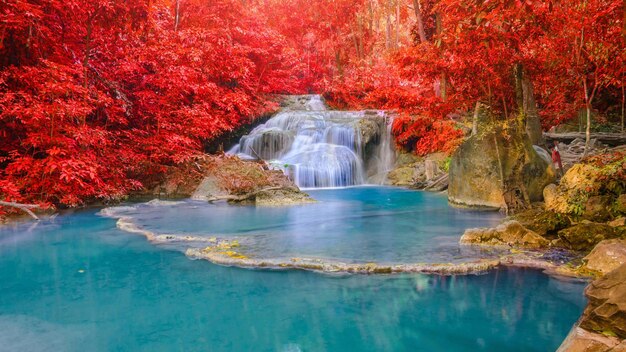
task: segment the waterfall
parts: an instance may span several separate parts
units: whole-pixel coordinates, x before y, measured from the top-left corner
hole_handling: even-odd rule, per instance
[[[396,157],[395,147],[392,135],[393,116],[385,116],[384,123],[384,131],[380,135],[380,139],[375,151],[372,154],[369,159],[369,164],[371,165],[368,169],[368,175],[371,175],[368,179],[369,183],[378,184],[385,184],[387,180],[387,174],[395,167]]]
[[[395,154],[392,145],[389,120],[382,112],[360,111],[340,111],[328,110],[321,96],[317,95],[289,96],[285,107],[265,123],[258,126],[240,140],[228,153],[239,155],[241,158],[266,160],[273,167],[283,170],[298,186],[306,188],[329,187],[338,187],[365,184],[375,174],[385,174],[392,167]],[[385,179],[376,175],[375,179]]]

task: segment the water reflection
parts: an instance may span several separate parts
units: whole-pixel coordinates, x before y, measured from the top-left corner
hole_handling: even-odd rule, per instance
[[[554,350],[580,314],[584,303],[581,283],[557,281],[532,270],[497,270],[487,275],[453,277],[417,275],[371,276],[334,276],[294,271],[288,272],[259,271],[220,267],[204,261],[190,261],[176,251],[165,251],[150,245],[142,238],[114,229],[114,221],[87,212],[60,218],[57,224],[37,227],[30,240],[23,242],[4,241],[0,246],[0,349],[37,351],[44,350],[83,351],[86,347],[91,351],[131,350],[232,351],[416,351],[531,351]],[[17,235],[24,227],[0,228],[0,240]]]
[[[129,216],[139,225],[157,233],[191,234],[200,236],[237,237],[246,244],[245,253],[258,258],[285,258],[303,256],[335,259],[348,262],[361,261],[375,261],[383,263],[432,262],[444,263],[493,256],[490,249],[471,247],[460,247],[457,242],[464,230],[471,227],[494,226],[502,217],[498,214],[455,209],[448,206],[446,197],[441,195],[387,187],[356,187],[350,188],[311,191],[312,196],[320,201],[316,204],[288,207],[244,207],[188,201],[171,206],[156,206],[141,205],[120,211],[118,216]]]

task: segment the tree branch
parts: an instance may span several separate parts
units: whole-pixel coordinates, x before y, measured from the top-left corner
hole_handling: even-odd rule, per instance
[[[283,189],[288,190],[296,190],[296,187],[290,187],[277,186],[273,187],[269,187],[257,190],[241,195],[233,195],[215,196],[207,199],[208,202],[212,202],[221,200],[234,201],[241,201],[249,199],[264,191],[277,190]]]
[[[35,204],[24,204],[12,202],[0,201],[0,206],[4,206],[17,208],[25,212],[30,215],[33,219],[37,220],[41,220],[29,209],[35,209],[40,208],[40,206]]]

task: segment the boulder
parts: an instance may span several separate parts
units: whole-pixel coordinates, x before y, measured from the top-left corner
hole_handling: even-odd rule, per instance
[[[543,190],[546,185],[554,182],[555,176],[553,169],[542,157],[537,154],[523,128],[519,126],[513,126],[507,127],[498,125],[481,131],[464,141],[452,156],[449,169],[450,181],[449,179],[448,199],[452,205],[515,209],[520,204],[528,205],[528,201],[541,201],[543,197]]]
[[[387,175],[387,183],[391,185],[398,186],[410,186],[416,183],[416,174],[418,170],[417,166],[411,165],[406,166],[398,167],[390,171]]]
[[[585,262],[584,267],[587,269],[599,272],[602,274],[607,274],[623,264],[626,264],[626,240],[614,239],[610,240],[605,240],[598,243],[590,253],[582,260]]]
[[[314,203],[316,201],[307,194],[295,189],[288,189],[281,189],[262,191],[256,194],[254,198],[253,204],[259,206],[279,206],[294,205],[310,203]]]
[[[583,218],[599,222],[608,220],[612,218],[610,211],[611,204],[613,200],[611,196],[605,195],[599,195],[597,196],[592,196],[588,198],[585,204],[585,209],[583,214]]]
[[[214,175],[208,175],[204,177],[204,178],[193,192],[191,195],[191,198],[197,200],[205,200],[217,196],[223,196],[229,193],[220,186],[219,181]]]
[[[552,183],[546,186],[543,191],[543,196],[546,210],[555,212],[564,213],[567,211],[567,199],[564,194],[560,193],[557,185]]]
[[[549,245],[549,241],[536,233],[524,227],[518,221],[512,220],[504,223],[494,228],[483,228],[469,229],[465,231],[460,240],[460,244],[498,245],[534,249],[546,247]]]
[[[625,155],[623,151],[607,152],[601,155],[594,156],[572,166],[562,178],[559,186],[549,185],[544,190],[545,208],[549,210],[596,222],[605,222],[626,214],[626,195],[623,190],[626,183],[621,172]]]
[[[577,326],[575,326],[571,331],[560,347],[557,350],[557,352],[626,352],[626,343],[615,337],[607,336],[597,333],[587,331]]]
[[[367,147],[369,145],[373,143],[377,143],[380,137],[380,132],[384,129],[380,126],[384,123],[384,118],[375,117],[370,118],[363,118],[358,120],[357,127],[358,132],[359,130],[362,145]]]
[[[597,168],[588,164],[575,164],[569,169],[561,179],[559,186],[553,185],[549,185],[545,187],[543,192],[546,209],[552,211],[559,213],[565,213],[577,215],[582,215],[585,211],[588,199],[588,189],[594,189],[599,174]],[[586,218],[593,219],[594,212],[601,212],[603,216],[607,215],[599,209],[600,205],[605,199],[603,198],[592,199],[590,205],[595,209],[591,209]]]
[[[560,187],[566,190],[571,190],[593,188],[599,175],[597,168],[592,165],[588,164],[574,164],[565,174],[562,178],[560,182]]]
[[[201,165],[204,177],[199,181],[195,190],[192,194],[192,199],[205,200],[210,202],[224,200],[232,203],[261,205],[268,206],[300,204],[314,202],[307,194],[303,192],[280,170],[273,170],[264,162],[245,161],[233,156],[222,155],[224,156],[205,156],[204,161]]]
[[[588,222],[584,222],[562,230],[558,232],[558,238],[554,244],[558,246],[573,250],[582,251],[587,251],[591,249],[603,240],[615,238],[619,236],[619,232],[614,228],[606,224]]]
[[[394,169],[388,172],[386,180],[386,184],[397,186],[414,186],[415,184],[425,180],[425,166],[424,159],[412,153],[402,152],[397,154]]]
[[[422,158],[418,156],[413,153],[402,151],[401,151],[397,153],[395,162],[396,166],[403,166],[416,163],[422,161]]]
[[[588,304],[578,325],[582,328],[589,331],[601,333],[605,335],[617,337],[621,339],[626,339],[626,263],[606,275],[592,282],[585,290],[585,295],[588,299]]]

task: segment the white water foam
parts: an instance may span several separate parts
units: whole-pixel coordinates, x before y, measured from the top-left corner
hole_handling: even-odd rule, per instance
[[[393,148],[390,119],[381,112],[349,111],[339,111],[327,110],[319,95],[301,97],[297,100],[308,99],[309,103],[302,105],[288,107],[282,110],[265,123],[258,126],[240,140],[228,153],[239,155],[243,159],[261,158],[276,168],[284,171],[300,188],[324,188],[366,184],[368,174],[376,174],[378,180],[384,181],[387,172],[392,168],[395,155]],[[369,129],[373,123],[379,129],[375,133],[378,145],[375,151],[371,151],[366,155],[366,147],[362,139],[361,121],[369,120]]]

